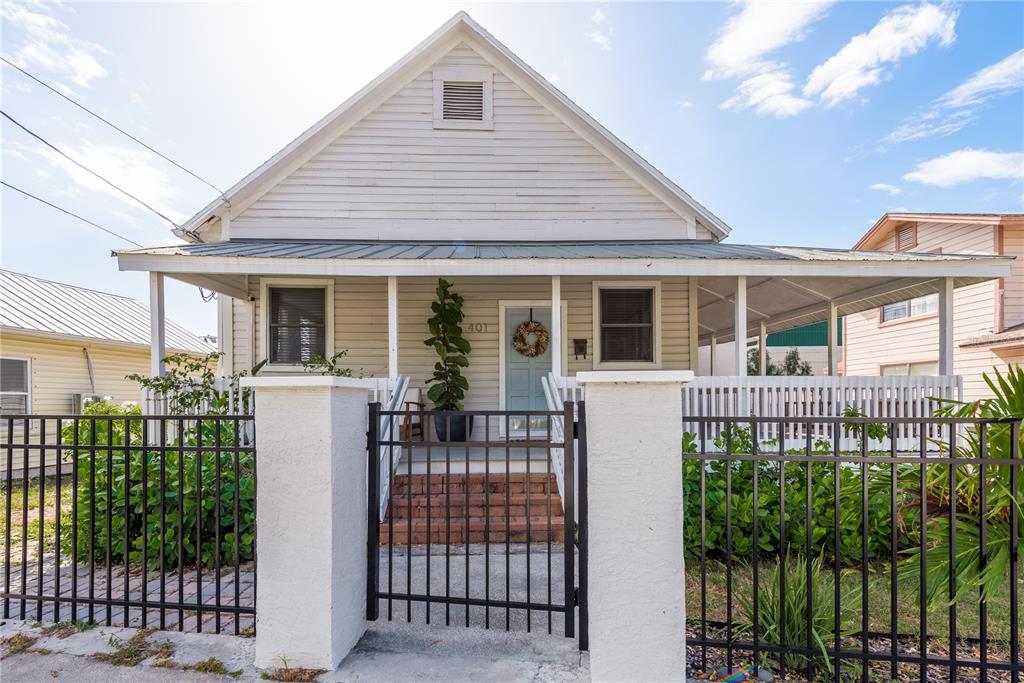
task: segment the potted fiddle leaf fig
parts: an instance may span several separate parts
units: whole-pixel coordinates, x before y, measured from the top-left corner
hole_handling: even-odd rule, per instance
[[[426,321],[431,335],[423,344],[434,349],[440,359],[435,363],[432,377],[426,381],[429,386],[427,395],[435,410],[454,413],[449,415],[436,415],[434,421],[435,431],[440,441],[465,441],[472,429],[471,417],[453,412],[463,410],[463,400],[469,385],[461,370],[469,366],[468,355],[471,349],[470,343],[462,336],[463,306],[463,297],[452,291],[452,284],[442,278],[438,280],[435,301],[431,303],[432,316]]]

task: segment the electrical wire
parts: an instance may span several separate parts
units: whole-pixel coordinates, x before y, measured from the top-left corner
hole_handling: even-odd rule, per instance
[[[12,117],[6,112],[0,109],[0,114],[25,132],[79,167],[123,194],[134,200],[149,210],[169,223],[181,232],[182,227],[165,215],[138,197],[120,187],[108,179],[79,162],[39,135],[32,131]]]
[[[219,193],[222,199],[230,206],[224,191],[218,187],[182,165],[152,147],[117,125],[68,96],[4,57],[0,55],[0,60],[70,103],[106,124],[156,155]]]
[[[0,180],[1,185],[33,199],[86,223],[100,230],[140,248],[144,248],[143,245],[136,242],[77,214],[61,207],[4,181]]]

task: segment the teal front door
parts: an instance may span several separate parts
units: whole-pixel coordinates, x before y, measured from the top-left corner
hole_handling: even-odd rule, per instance
[[[542,323],[550,335],[551,325],[551,314],[550,307],[505,308],[505,366],[503,370],[505,374],[505,410],[547,410],[541,379],[551,371],[551,361],[553,350],[550,345],[543,353],[533,357],[529,357],[517,352],[513,345],[513,339],[520,324],[533,320]],[[526,417],[511,416],[509,426],[510,431],[519,434],[526,434]],[[532,418],[530,426],[531,432],[546,433],[547,419],[541,418]],[[531,336],[528,341],[535,341]]]

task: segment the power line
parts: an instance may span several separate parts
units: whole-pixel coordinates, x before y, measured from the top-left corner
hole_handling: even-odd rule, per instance
[[[79,167],[118,191],[134,200],[175,227],[176,229],[181,230],[180,226],[168,217],[141,199],[120,187],[101,175],[76,160],[42,137],[29,129],[1,109],[0,114],[25,132]]]
[[[0,55],[0,60],[67,101],[113,128],[156,155],[218,192],[224,200],[228,201],[223,190],[219,188],[192,171],[155,149],[120,127],[66,95],[4,57]]]
[[[140,248],[144,248],[143,245],[136,242],[115,232],[79,215],[41,198],[15,186],[11,185],[5,181],[0,180],[0,184],[33,199],[86,223],[100,230]]]

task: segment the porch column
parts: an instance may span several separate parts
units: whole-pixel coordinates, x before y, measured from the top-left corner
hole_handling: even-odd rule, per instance
[[[389,276],[387,280],[388,298],[388,371],[389,379],[393,382],[397,381],[399,374],[399,341],[397,276]]]
[[[759,325],[759,373],[762,377],[767,375],[767,362],[768,358],[767,353],[767,337],[766,324],[762,320]]]
[[[562,348],[561,309],[561,295],[560,276],[556,275],[551,277],[551,320],[550,347],[552,352],[551,361],[551,372],[557,377],[561,377],[563,373],[562,366]]]
[[[577,379],[586,389],[585,413],[581,410],[580,420],[586,432],[586,457],[588,568],[589,644],[592,680],[598,683],[617,681],[683,681],[686,674],[686,624],[682,471],[679,452],[682,435],[682,386],[694,377],[691,371],[578,372]]]
[[[150,345],[151,353],[151,365],[150,374],[155,377],[165,375],[164,359],[166,355],[165,315],[164,292],[164,273],[150,272],[149,277],[150,301],[151,333]]]
[[[735,320],[734,325],[736,373],[739,376],[747,376],[746,351],[747,329],[747,301],[746,276],[738,276],[735,300]]]
[[[835,303],[830,301],[828,307],[828,315],[827,319],[828,331],[827,337],[828,355],[828,370],[829,376],[834,377],[838,374],[839,351],[838,346],[838,324],[837,307]]]
[[[712,333],[710,340],[710,344],[709,348],[710,354],[709,371],[711,376],[715,376],[715,361],[717,353],[717,336]]]
[[[940,285],[938,310],[939,316],[939,375],[950,376],[954,374],[953,346],[954,342],[954,280],[950,277],[946,277],[941,280]]]

